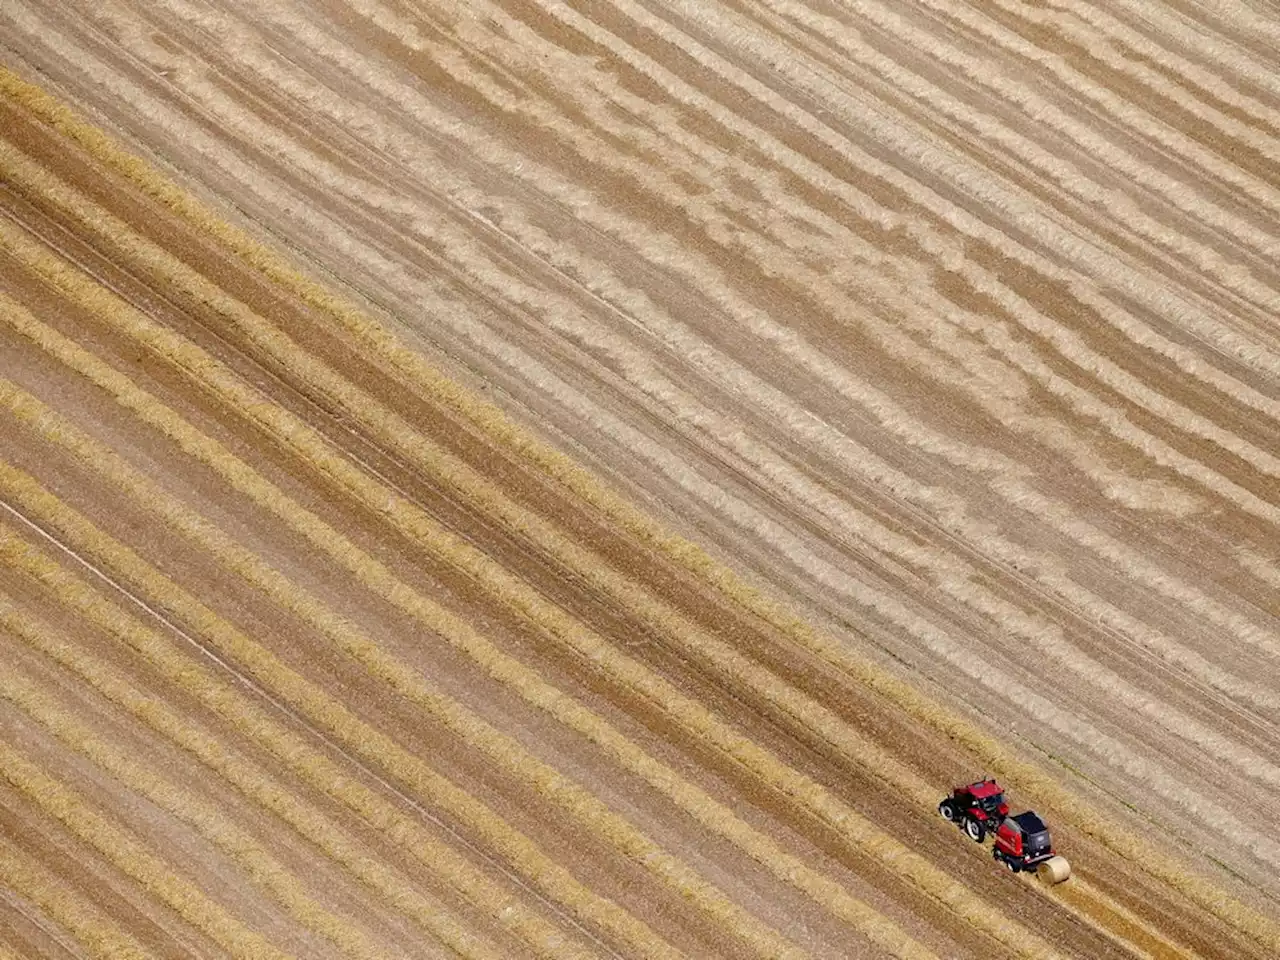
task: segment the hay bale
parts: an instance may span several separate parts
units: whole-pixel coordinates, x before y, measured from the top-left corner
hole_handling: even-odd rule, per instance
[[[1069,862],[1064,857],[1055,856],[1040,864],[1037,871],[1040,881],[1048,886],[1063,882],[1069,878],[1071,874]]]

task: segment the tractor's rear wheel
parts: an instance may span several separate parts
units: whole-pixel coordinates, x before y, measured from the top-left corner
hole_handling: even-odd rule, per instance
[[[985,837],[985,828],[983,824],[975,818],[970,817],[966,819],[964,827],[968,836],[975,842],[981,843]]]
[[[940,815],[949,822],[954,822],[957,816],[957,812],[954,803],[951,799],[945,799],[939,803],[938,808]]]

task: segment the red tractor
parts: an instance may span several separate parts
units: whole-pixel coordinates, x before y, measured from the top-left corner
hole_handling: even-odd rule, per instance
[[[1003,788],[993,779],[985,779],[975,783],[954,788],[951,796],[941,801],[938,808],[944,818],[962,828],[974,842],[983,842],[988,831],[993,829],[1009,814],[1009,807],[1005,801]]]
[[[955,787],[951,795],[940,802],[938,810],[943,817],[959,826],[976,842],[982,842],[989,831],[994,833],[993,859],[1004,864],[1013,872],[1036,871],[1043,882],[1051,885],[1063,882],[1071,876],[1070,865],[1066,859],[1055,854],[1048,829],[1038,815],[1030,811],[1010,816],[1003,790],[995,780],[986,779],[969,785]]]

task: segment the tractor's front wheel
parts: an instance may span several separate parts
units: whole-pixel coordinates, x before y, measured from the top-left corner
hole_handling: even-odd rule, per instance
[[[975,842],[981,843],[985,837],[985,827],[980,821],[971,817],[966,819],[964,827],[967,835]]]
[[[941,801],[938,807],[938,811],[943,818],[950,822],[954,822],[957,816],[957,812],[953,801],[949,798]]]

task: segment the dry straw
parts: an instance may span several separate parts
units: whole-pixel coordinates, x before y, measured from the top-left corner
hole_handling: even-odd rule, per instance
[[[350,410],[362,411],[363,420],[386,443],[394,445],[429,466],[443,455],[406,426],[405,422],[385,412],[374,413],[368,397],[359,393],[308,357],[297,358],[293,345],[240,304],[220,292],[212,284],[158,248],[124,229],[120,222],[13,151],[6,151],[5,160],[14,183],[46,200],[55,200],[66,210],[79,218],[86,228],[95,230],[177,290],[218,312],[224,318],[242,327],[259,347],[280,359],[288,356],[291,369],[298,361],[307,365],[306,379],[314,386],[320,386]],[[1226,689],[1254,696],[1248,687],[1209,668],[1201,671],[1201,677]],[[1159,577],[1147,572],[1147,566],[1130,563],[1125,569],[1130,575],[1142,575],[1155,584],[1164,583]],[[1200,595],[1177,581],[1167,584],[1167,589],[1183,598],[1198,599]],[[1145,498],[1141,505],[1157,502],[1167,509],[1171,498],[1169,489],[1157,496]],[[1194,655],[1174,650],[1183,665],[1197,664]],[[477,483],[468,478],[462,489],[477,489]],[[1107,552],[1093,544],[1101,555],[1122,564]],[[692,642],[687,645],[694,650],[705,649],[705,644]],[[1080,524],[1060,524],[1059,530],[1075,529]],[[407,444],[416,447],[416,451],[405,450]],[[1177,730],[1190,729],[1180,723]]]
[[[203,437],[105,365],[38,322],[22,309],[7,303],[0,316],[33,334],[39,328],[45,346],[80,364],[80,371],[100,383],[111,383],[134,408],[181,435],[183,444],[235,485],[278,514],[388,600],[399,605],[438,634],[454,642],[491,675],[525,699],[580,732],[655,786],[701,823],[732,840],[757,862],[797,886],[900,956],[928,956],[893,924],[735,816],[732,812],[666,766],[656,762],[601,719],[543,681],[541,676],[504,654],[461,621],[395,579],[386,568],[291,501],[213,441]],[[795,949],[601,803],[598,799],[427,686],[420,676],[365,638],[346,631],[339,638],[347,652],[516,777],[566,809],[575,818],[756,950],[765,954],[792,955]],[[9,384],[0,384],[0,395],[18,418],[53,442],[74,446],[80,461],[106,473],[121,488],[144,499],[154,512],[169,501],[169,518],[183,509],[112,453]],[[187,514],[187,523],[173,525],[189,535],[203,536],[209,525]]]
[[[0,463],[0,489],[9,500],[72,546],[146,593],[148,600],[198,629],[200,639],[247,670],[270,696],[279,699],[342,743],[340,748],[394,774],[428,804],[443,808],[451,818],[492,845],[544,893],[628,944],[637,956],[664,958],[677,956],[642,925],[609,902],[591,894],[492,811],[444,779],[420,759],[357,718],[344,705],[298,675],[127,548],[109,538],[21,472]],[[298,777],[354,812],[416,860],[438,886],[450,887],[524,941],[534,955],[555,958],[588,955],[421,826],[411,814],[344,772],[333,760],[284,728],[268,712],[238,692],[238,686],[212,676],[155,631],[147,630],[31,547],[12,540],[3,546],[5,563],[44,584],[64,604],[129,647],[163,677],[189,693],[273,755]],[[301,831],[325,844],[328,853],[459,954],[483,956],[491,951],[435,906],[401,891],[401,881],[339,840],[339,833],[320,831],[303,808],[288,804],[254,778],[240,778],[240,788],[248,787]],[[44,644],[38,648],[100,685],[110,674],[89,669],[67,647]],[[204,745],[181,725],[165,727],[190,750]],[[164,496],[137,474],[142,495]],[[159,722],[163,715],[148,707],[146,721]],[[7,385],[0,381],[0,394],[8,401]],[[38,635],[26,633],[27,642],[36,643]]]
[[[10,744],[0,741],[0,777],[22,793],[46,815],[62,824],[74,835],[94,848],[120,871],[233,956],[265,960],[289,960],[289,955],[277,948],[261,934],[247,927],[219,903],[210,898],[190,879],[176,872],[127,830],[111,823],[97,812],[77,793],[46,773]]]
[[[466,624],[393,577],[388,569],[267,483],[255,471],[95,357],[40,322],[2,294],[4,320],[34,339],[221,474],[224,478],[297,529],[381,595],[466,651],[496,678],[617,755],[633,756],[655,786],[684,799],[683,806],[703,823],[746,839],[746,850],[756,860],[787,879],[808,881],[845,918],[905,956],[916,955],[914,942],[889,921],[826,878],[822,878],[666,767],[655,763],[611,727],[544,682],[539,675],[502,654]],[[304,461],[326,465],[360,492],[378,491],[369,502],[374,510],[395,518],[406,511],[404,502],[341,458],[335,458],[327,442],[295,417],[271,403],[189,341],[155,324],[106,290],[68,268],[9,225],[0,223],[2,243],[70,299],[142,340],[195,377],[198,384],[247,413],[279,441],[300,453]],[[612,812],[590,793],[529,756],[517,770],[542,793],[567,806],[580,823],[590,826],[754,948],[781,955],[799,955],[784,940]],[[411,694],[420,706],[437,706],[441,701],[414,673],[370,644],[362,649],[365,665]],[[509,761],[515,742],[467,719],[466,732],[493,758]],[[414,515],[421,523],[410,535],[437,548],[462,545],[419,511]],[[465,571],[482,579],[497,570],[490,560],[473,553]]]
[[[1081,167],[1039,145],[1036,139],[999,119],[999,115],[978,110],[930,80],[927,74],[914,72],[848,31],[841,32],[838,23],[788,0],[770,0],[769,6],[783,16],[825,36],[835,36],[837,45],[850,59],[891,80],[897,89],[914,95],[917,110],[943,113],[949,120],[975,130],[984,144],[999,145],[1028,167],[1040,171],[1039,184],[1057,183],[1063,191],[1121,218],[1127,229],[1143,234],[1148,241],[1169,246],[1223,283],[1265,307],[1277,295],[1249,275],[1241,282],[1226,268],[1228,261],[1210,247],[1172,229]],[[1275,239],[1224,210],[1185,181],[1169,176],[1088,125],[1080,122],[1032,85],[1012,82],[1000,61],[971,54],[949,41],[948,33],[918,28],[915,22],[877,4],[863,3],[859,15],[905,45],[928,50],[931,59],[992,92],[994,100],[1003,100],[1042,128],[1055,129],[1112,170],[1125,173],[1127,181],[1174,202],[1184,212],[1242,240],[1246,237],[1264,251]],[[1246,195],[1262,209],[1274,209],[1279,195],[1272,186],[1221,160],[1196,140],[1158,122],[1099,83],[1076,82],[1073,72],[1059,68],[1058,78],[1124,121],[1129,128],[1175,151],[1179,156]],[[970,27],[983,21],[971,15],[965,22]],[[846,86],[840,77],[832,76],[833,85]]]
[[[1273,106],[1242,91],[1213,69],[1209,69],[1130,26],[1114,14],[1116,4],[1107,9],[1072,0],[1054,0],[1041,16],[1053,16],[1052,25],[1074,39],[1081,36],[1079,26],[1086,24],[1094,29],[1083,35],[1105,38],[1106,43],[1097,45],[1102,50],[1090,50],[1091,55],[1101,57],[1111,50],[1126,69],[1188,110],[1193,108],[1173,93],[1178,90],[1188,93],[1198,88],[1212,96],[1204,101],[1186,98],[1206,109],[1215,102],[1224,105],[1222,113],[1229,117],[1240,116],[1239,128],[1227,127],[1239,136],[1246,132],[1273,146],[1275,141],[1268,139],[1264,128],[1280,133],[1280,113]],[[1208,37],[1192,35],[1186,49],[1205,55],[1205,60],[1220,69],[1238,49],[1225,45],[1217,46],[1218,57],[1205,49]],[[1150,8],[1143,6],[1139,12],[1147,27],[1179,25],[1177,17],[1150,18]],[[1257,73],[1256,68],[1246,62],[1231,66],[1238,73]],[[1166,77],[1183,78],[1187,83],[1180,87]],[[1250,145],[1262,149],[1259,144],[1249,140]]]
[[[1053,888],[1054,895],[1083,914],[1095,919],[1131,948],[1135,948],[1154,960],[1198,960],[1193,953],[1172,943],[1148,922],[1123,906],[1079,876],[1074,876],[1069,882]]]
[[[692,650],[704,645],[709,655],[741,681],[770,696],[813,730],[820,733],[827,727],[826,736],[873,769],[883,763],[882,776],[895,776],[925,804],[932,803],[927,786],[910,776],[901,765],[886,759],[878,750],[814,704],[779,681],[707,637],[700,637],[690,624],[679,620],[671,611],[658,611],[651,600],[626,589],[622,596],[642,612],[657,613],[654,623],[674,636],[682,636]],[[925,891],[945,902],[979,927],[1020,942],[1022,948],[1041,948],[1018,934],[994,911],[980,909],[976,900],[936,870],[922,869],[923,861],[853,817],[848,809],[824,796],[809,806],[873,856],[877,856],[909,876]],[[273,348],[288,359],[287,344],[269,337],[261,329],[261,322],[235,303],[197,285],[197,292],[202,302],[213,303],[226,316],[248,330],[261,346]],[[502,516],[507,516],[521,532],[547,534],[534,518],[526,515],[512,517],[512,504],[495,502],[491,491],[486,505]],[[806,783],[791,776],[789,783],[774,776],[772,782],[795,796],[811,797],[815,791]],[[351,396],[351,389],[335,388],[331,378],[324,383],[355,410],[362,410],[370,398]],[[153,252],[146,262],[153,269],[164,266],[172,283],[175,273],[173,266]],[[385,434],[416,435],[402,421],[383,426]],[[291,365],[301,364],[313,376],[324,368],[314,363],[294,359]],[[594,566],[580,557],[569,557],[570,561],[581,571],[589,571]],[[109,230],[114,225],[94,214],[83,219],[100,221]],[[672,699],[675,693],[658,689],[657,699]],[[759,755],[747,760],[759,774]],[[457,472],[446,471],[444,476],[458,484]],[[598,580],[603,574],[597,566],[595,575],[588,578]],[[737,756],[742,760],[742,744],[737,745]],[[297,436],[297,430],[286,430],[287,434]],[[466,487],[474,477],[464,477]],[[375,501],[383,503],[384,492]],[[617,592],[617,584],[606,585]],[[561,545],[561,557],[568,550]],[[191,283],[189,276],[183,276],[184,282]],[[377,413],[377,406],[366,412]],[[549,542],[556,548],[557,539]]]
[[[717,747],[773,788],[838,831],[839,835],[968,921],[1027,957],[1054,956],[1052,947],[981,900],[948,875],[883,832],[809,778],[794,771],[636,661],[625,655],[464,541],[446,531],[416,505],[335,453],[325,438],[288,411],[276,406],[189,340],[157,324],[0,223],[0,238],[6,247],[68,297],[185,371],[196,385],[249,418],[331,482],[358,499],[411,539],[486,586],[493,596],[577,652],[622,685],[655,704],[698,739]],[[519,691],[573,726],[700,820],[745,849],[760,863],[806,892],[868,936],[899,952],[919,949],[908,936],[834,882],[802,866],[662,764],[657,763],[594,715],[561,705],[561,696],[535,674],[503,656],[464,624],[402,583],[374,558],[335,538],[335,532],[264,484],[248,466],[206,438],[127,380],[20,309],[4,309],[8,321],[189,449],[204,448],[200,458],[327,551],[364,582],[464,650],[507,675],[520,674]],[[775,694],[789,698],[775,681]]]
[[[1267,508],[1258,498],[1236,488],[1213,473],[1197,466],[1165,444],[1137,429],[1098,404],[1087,392],[1072,388],[1059,378],[1053,378],[1051,386],[1057,393],[1066,388],[1069,401],[1082,413],[1107,425],[1108,429],[1156,461],[1202,480],[1208,485],[1237,500],[1247,509],[1257,512]],[[1128,504],[1150,509],[1168,509],[1170,504],[1182,502],[1185,510],[1188,497],[1173,495],[1179,492],[1165,486],[1158,496],[1148,494],[1157,481],[1136,482],[1117,474],[1109,468],[1099,468],[1097,457],[1091,455],[1073,457],[1075,464],[1096,480],[1102,490]],[[323,165],[306,169],[332,188],[341,182],[363,202],[372,203],[379,211],[411,214],[412,210],[388,193],[362,181],[344,178]],[[1212,439],[1245,457],[1267,457],[1264,453],[1254,450],[1233,434],[1206,426],[1203,418],[1190,417],[1191,425],[1200,432],[1207,430]],[[1096,367],[1095,374],[1105,379],[1114,386],[1132,391],[1138,381],[1124,374],[1113,364],[1101,360],[1095,355],[1086,358],[1087,364]],[[307,155],[296,152],[296,146],[269,127],[259,125],[251,127],[252,139],[268,138],[274,144],[273,148],[287,152],[298,164],[306,161]],[[1171,419],[1187,421],[1186,413],[1166,398],[1148,390],[1139,389],[1132,397],[1145,405],[1150,405],[1154,396],[1163,414]],[[505,210],[501,219],[501,228],[524,244],[546,256],[545,250],[530,243],[527,224],[523,224],[509,210]],[[574,276],[600,293],[597,284],[592,284],[590,278],[600,271],[577,269]],[[1030,313],[1034,322],[1050,322],[1023,305],[1023,309],[1012,311],[1023,323],[1028,322],[1026,314]],[[242,109],[237,113],[234,102],[223,98],[219,100],[228,111],[226,118],[235,115],[246,123],[253,122],[244,117]],[[325,109],[339,109],[327,98],[315,94],[305,102],[318,106],[323,98]],[[817,289],[826,279],[821,276],[807,276],[806,289]],[[617,301],[616,278],[605,285],[610,287],[605,293],[613,303]],[[414,230],[420,233],[425,222],[436,222],[434,218],[417,216],[414,220]],[[393,138],[384,147],[394,152],[400,146],[399,158],[408,162],[398,141]],[[1032,424],[1035,420],[1024,417],[1011,418],[1001,415],[1001,419],[1008,423]],[[361,131],[367,136],[375,123],[372,119],[361,118]],[[1061,442],[1041,432],[1036,434],[1056,449],[1061,449]],[[938,376],[946,376],[938,371],[949,369],[947,363],[931,366],[931,374]],[[437,237],[436,242],[448,247],[455,247],[468,241],[441,240]],[[767,261],[786,255],[786,251],[774,250],[763,258]],[[561,266],[566,255],[561,244],[559,258],[552,256],[551,260]],[[878,324],[878,336],[885,337],[885,330],[892,330],[892,325]],[[553,325],[560,312],[549,310],[544,313]],[[508,297],[515,296],[512,292],[517,286],[509,282],[503,289]],[[468,205],[471,201],[460,200],[451,187],[448,192],[455,201]],[[202,84],[202,95],[221,96]],[[284,77],[271,74],[271,82],[288,82]],[[449,179],[448,175],[440,174],[434,180],[438,184]],[[982,325],[990,326],[984,318],[975,318],[970,321]],[[351,107],[341,114],[344,121],[351,119]],[[183,7],[202,24],[204,14],[198,15]],[[690,259],[682,254],[678,261],[682,263]],[[1118,374],[1123,383],[1118,385],[1114,381]],[[990,278],[985,277],[987,286],[995,282]],[[376,194],[380,199],[375,202],[370,198]],[[931,312],[928,323],[934,325]],[[983,287],[971,276],[971,280],[978,286]],[[1221,389],[1224,383],[1214,381]],[[472,259],[467,257],[468,270]],[[965,263],[966,269],[974,265]],[[1259,396],[1254,393],[1252,397],[1256,400]],[[471,197],[475,190],[466,195]],[[546,298],[536,298],[540,302]],[[254,59],[255,66],[260,62]]]
[[[890,783],[894,789],[927,808],[936,790],[833,714],[693,624],[568,539],[545,520],[510,501],[497,488],[317,359],[300,351],[292,341],[246,307],[158,247],[133,233],[126,225],[67,186],[11,152],[0,152],[0,159],[21,188],[59,206],[178,297],[198,303],[240,329],[259,348],[290,368],[291,372],[371,429],[380,441],[411,459],[434,478],[554,556],[583,579],[614,597],[653,628],[682,646],[685,654],[704,661],[789,714],[809,730]],[[1094,905],[1100,917],[1114,915],[1095,899]]]
[[[694,106],[727,128],[745,128],[743,121],[666,70],[664,66],[568,8],[563,6],[547,13],[609,49],[611,57],[627,62],[659,84],[671,101]],[[904,217],[878,206],[865,195],[856,192],[847,182],[833,178],[819,166],[773,142],[765,131],[752,128],[749,137],[753,149],[761,151],[768,159],[841,201],[860,217],[886,228],[900,224]],[[1202,356],[1158,335],[1151,329],[1104,302],[1098,307],[1104,316],[1137,342],[1175,360],[1189,376],[1202,377],[1247,404],[1270,404],[1269,399],[1219,371],[1204,364]],[[995,285],[1008,294],[1008,290],[974,262],[953,255],[945,239],[929,231],[918,221],[911,225],[911,231],[926,252],[937,255],[939,244],[945,252],[941,257],[950,269],[957,269],[980,290]],[[1195,328],[1210,340],[1216,339],[1245,356],[1257,351],[1254,346],[1225,327],[1203,320]],[[1108,383],[1123,393],[1139,383],[1135,378],[1123,376],[1123,371],[1094,354],[1090,363]],[[835,241],[841,245],[840,261],[847,261],[851,247],[863,251],[864,244],[847,242],[842,238]],[[1023,261],[1043,272],[1052,266],[1040,258],[1027,259],[1028,251],[1022,250]],[[501,62],[505,62],[533,47],[530,42],[519,42]],[[668,139],[684,142],[689,138],[678,125],[674,131],[664,126]],[[948,301],[936,299],[928,305],[928,320],[941,307],[949,307]],[[822,36],[853,36],[848,32],[828,29],[815,31]],[[793,239],[776,251],[775,255],[787,255],[789,249],[800,245]],[[745,171],[735,165],[735,172],[746,177],[759,172],[748,165]],[[677,269],[690,260],[687,250],[682,250],[685,259],[666,264]],[[599,87],[598,71],[587,71],[587,78]],[[810,292],[814,286],[814,277],[805,278],[803,289]],[[645,242],[645,254],[652,255],[655,243],[650,239]],[[499,10],[491,15],[511,32]],[[767,256],[756,261],[765,269],[773,260]],[[787,211],[803,220],[807,219],[801,212],[789,206]],[[1070,279],[1069,275],[1051,270],[1049,274],[1059,279]],[[510,230],[511,217],[503,216],[502,227]],[[736,236],[725,242],[742,243],[744,238]],[[815,128],[812,132],[818,137],[827,131]],[[773,224],[756,224],[763,231]],[[824,220],[823,228],[830,232],[830,224]],[[660,24],[645,20],[653,27],[660,28]],[[788,8],[812,15],[793,6]],[[866,283],[870,278],[863,276],[861,282]],[[522,100],[521,108],[529,109]],[[1048,316],[1039,318],[1051,322]]]
[[[0,671],[0,696],[14,704],[66,745],[111,775],[126,791],[142,796],[178,820],[188,825],[236,864],[245,876],[303,926],[336,945],[342,953],[354,958],[390,957],[362,929],[322,906],[295,875],[254,838],[202,796],[157,774],[151,764],[135,759],[131,751],[104,740],[62,704],[14,670]],[[35,634],[46,647],[53,642],[46,629],[13,609],[5,597],[0,594],[0,625],[27,641]],[[0,523],[0,545],[10,535]],[[191,727],[190,734],[199,736],[198,728]],[[163,707],[154,703],[154,709],[163,713]],[[138,703],[145,698],[135,693]]]
[[[4,838],[0,838],[0,885],[20,897],[40,912],[43,920],[51,921],[68,934],[92,957],[98,960],[148,960],[153,954],[111,919],[84,893],[52,872],[28,851],[19,850]],[[0,946],[0,958],[17,958]]]
[[[1187,9],[1188,15],[1170,12],[1152,17],[1153,9],[1141,0],[1118,0],[1102,8],[1128,22],[1139,22],[1141,34],[1154,38],[1154,47],[1165,52],[1181,48],[1202,65],[1211,65],[1219,73],[1225,69],[1237,75],[1244,82],[1237,85],[1247,90],[1264,91],[1271,96],[1262,98],[1263,104],[1280,98],[1280,79],[1276,76],[1270,59],[1261,60],[1245,47],[1226,36],[1222,24],[1234,25],[1246,35],[1262,41],[1264,30],[1276,38],[1276,28],[1271,11],[1263,18],[1238,3],[1216,3],[1212,5],[1195,5]],[[1079,11],[1082,5],[1068,0],[1054,0],[1049,5]],[[1197,13],[1202,19],[1207,12],[1210,23],[1196,21]],[[1275,126],[1274,113],[1267,113],[1270,125]]]
[[[131,232],[127,225],[58,180],[18,157],[0,142],[0,167],[20,189],[33,191],[42,201],[51,201],[106,243],[125,255],[173,297],[189,300],[216,312],[221,319],[235,326],[259,349],[290,370],[290,375],[306,384],[309,396],[324,395],[330,403],[369,430],[382,444],[402,455],[439,484],[552,556],[577,577],[618,601],[630,614],[682,649],[683,655],[700,660],[788,714],[810,732],[900,788],[908,783],[917,799],[931,797],[933,788],[840,718],[708,632],[564,534],[560,528],[506,496],[496,484],[417,430],[413,425],[296,344],[260,316],[154,244]]]
[[[1055,806],[1058,814],[1224,920],[1245,931],[1259,942],[1280,950],[1280,927],[1188,872],[1182,864],[1133,838],[1117,824],[1106,821],[1038,768],[1022,762],[999,743],[897,679],[889,676],[763,595],[688,541],[668,533],[568,458],[515,425],[497,409],[443,376],[378,322],[300,274],[289,262],[222,218],[156,172],[148,163],[123,151],[102,132],[76,118],[71,111],[38,88],[0,70],[0,90],[187,221],[217,239],[247,263],[309,305],[324,312],[428,396],[454,410],[569,489],[640,539],[721,590],[724,594],[850,676],[899,706],[915,719],[961,743],[994,772],[1019,779],[1021,790]]]
[[[0,621],[16,637],[73,672],[100,693],[212,769],[245,796],[281,819],[298,833],[454,953],[483,960],[502,954],[467,933],[440,903],[419,893],[409,878],[383,866],[329,818],[282,787],[274,777],[155,696],[136,689],[106,663],[65,642],[32,618],[0,609]],[[342,922],[307,905],[300,888],[247,839],[241,837],[201,800],[174,800],[184,792],[161,787],[144,768],[131,767],[107,747],[94,754],[102,765],[136,788],[139,783],[157,803],[189,822],[249,869],[254,878],[307,925],[359,957],[377,953],[359,932],[344,930]],[[145,660],[171,681],[196,694],[238,732],[278,756],[287,755],[292,769],[304,768],[309,784],[343,796],[344,777],[325,756],[294,736],[204,669],[173,651],[140,650]],[[0,553],[9,565],[54,587],[90,621],[106,628],[107,606],[87,609],[82,585],[58,573],[49,561],[0,529]],[[415,851],[423,863],[437,869],[436,883],[468,888],[469,872],[440,844],[419,844],[415,829],[404,829],[397,838],[397,845]],[[574,954],[560,938],[551,935],[545,955],[566,958]],[[30,691],[20,689],[9,698],[48,711],[54,709],[33,699]],[[491,908],[495,913],[510,906],[496,899]],[[73,738],[74,743],[86,742],[87,734]],[[74,730],[69,718],[62,730]]]
[[[1274,127],[1277,114],[1242,95],[1219,77],[1182,59],[1167,75],[1153,65],[1159,63],[1172,68],[1172,57],[1137,32],[1120,27],[1120,32],[1104,39],[1109,26],[1119,26],[1110,13],[1067,2],[1058,9],[1033,9],[1002,0],[997,5],[1043,27],[1051,28],[1086,51],[1089,59],[1075,69],[999,23],[999,17],[955,10],[947,11],[966,26],[970,26],[1047,69],[1090,98],[1112,105],[1120,98],[1110,92],[1104,83],[1089,83],[1089,69],[1096,61],[1117,74],[1126,74],[1217,130],[1218,135],[1209,146],[1219,154],[1229,156],[1236,143],[1243,143],[1272,162],[1280,162],[1280,143],[1242,118],[1253,102],[1258,111],[1254,117],[1265,122],[1264,115],[1270,115]],[[1142,110],[1157,123],[1170,122],[1161,113],[1161,101],[1155,98],[1136,98],[1121,102],[1130,110]],[[1197,97],[1193,91],[1195,86],[1214,95],[1210,98]],[[1151,120],[1140,121],[1144,132],[1152,127]],[[1178,83],[1173,76],[1185,78],[1192,83]],[[1125,44],[1132,49],[1127,56],[1120,48]],[[929,3],[932,8],[939,9],[941,4]],[[1094,17],[1091,27],[1085,22]]]

